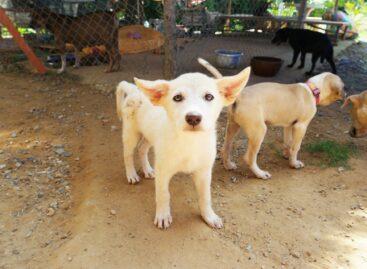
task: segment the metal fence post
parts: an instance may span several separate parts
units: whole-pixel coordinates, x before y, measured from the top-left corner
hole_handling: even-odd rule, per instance
[[[0,7],[0,23],[5,27],[6,27],[12,36],[14,40],[26,55],[28,58],[30,62],[36,69],[40,74],[43,74],[47,72],[47,70],[40,59],[37,57],[33,51],[27,44],[13,23],[7,15],[4,9]]]
[[[175,0],[165,0],[164,3],[164,29],[165,33],[164,34],[165,38],[164,49],[164,77],[167,79],[171,79],[175,77],[177,73],[177,55],[176,32],[176,16],[175,12],[176,8],[175,6],[176,2]]]
[[[307,0],[302,0],[300,4],[300,6],[298,12],[299,12],[298,17],[298,27],[302,29],[303,27],[304,29],[304,22],[306,13],[307,5]]]

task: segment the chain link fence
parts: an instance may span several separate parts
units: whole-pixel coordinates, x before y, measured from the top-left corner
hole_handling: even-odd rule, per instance
[[[158,30],[162,27],[159,22],[163,11],[163,3],[150,0],[146,1],[138,0],[0,0],[0,6],[15,25],[27,43],[49,67],[58,68],[60,73],[66,70],[66,66],[72,65],[76,67],[107,64],[107,72],[120,70],[121,55],[157,49],[163,45],[163,37],[159,32],[146,30],[149,26],[154,27]],[[0,24],[0,55],[15,60],[13,56],[9,57],[19,50],[9,31]]]
[[[216,52],[220,50],[231,51],[235,51],[243,54],[239,68],[249,65],[252,57],[257,56],[276,56],[279,52],[279,48],[272,46],[270,41],[274,34],[279,28],[287,26],[292,27],[298,27],[298,18],[297,5],[290,1],[268,0],[219,0],[191,1],[190,0],[180,2],[184,5],[178,6],[177,19],[179,26],[177,37],[178,41],[178,72],[181,73],[192,70],[192,66],[197,66],[196,71],[200,70],[196,63],[198,57],[203,57],[215,64],[216,62]],[[223,69],[221,71],[225,73],[231,71]]]
[[[0,5],[16,26],[23,37],[36,53],[49,67],[58,68],[61,73],[70,65],[78,66],[107,65],[107,71],[117,71],[124,60],[124,55],[130,53],[153,52],[164,57],[162,47],[165,41],[164,24],[163,16],[164,6],[168,1],[154,0],[0,0]],[[178,0],[174,2],[176,12],[175,16],[174,35],[165,38],[173,38],[177,47],[175,60],[178,74],[201,69],[196,60],[202,56],[215,64],[216,50],[233,50],[243,53],[241,67],[248,65],[253,56],[275,56],[280,52],[279,48],[271,45],[270,39],[279,28],[287,26],[292,27],[300,27],[300,19],[298,10],[302,8],[301,1],[283,0]],[[15,58],[12,53],[18,49],[6,28],[2,26],[0,38],[0,58],[7,58],[10,62],[25,57],[18,53]],[[149,54],[144,54],[143,61],[148,62]],[[303,12],[307,16],[314,10],[308,9]],[[129,62],[134,58],[128,57]],[[140,63],[144,67],[146,63]]]

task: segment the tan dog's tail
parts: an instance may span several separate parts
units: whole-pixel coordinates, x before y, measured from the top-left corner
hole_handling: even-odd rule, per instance
[[[198,58],[198,60],[199,64],[200,64],[205,68],[216,78],[218,78],[218,79],[223,77],[223,75],[213,66],[207,61],[201,58]]]

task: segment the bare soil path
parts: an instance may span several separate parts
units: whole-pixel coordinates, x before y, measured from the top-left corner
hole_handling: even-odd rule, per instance
[[[224,171],[219,157],[214,170],[212,190],[214,206],[225,221],[225,229],[213,231],[200,219],[196,195],[192,181],[187,175],[178,175],[171,183],[172,204],[174,223],[168,231],[160,231],[154,227],[154,180],[144,180],[137,186],[128,185],[125,178],[122,158],[121,127],[116,116],[113,96],[79,84],[73,80],[50,76],[45,78],[21,74],[0,75],[0,269],[27,268],[263,268],[367,268],[367,262],[367,139],[352,140],[345,132],[349,127],[349,116],[336,105],[320,110],[307,133],[305,144],[322,139],[332,139],[342,143],[355,143],[359,153],[350,161],[349,167],[321,168],[318,157],[302,150],[301,156],[307,167],[299,171],[290,169],[278,153],[281,146],[281,131],[271,128],[260,155],[260,164],[273,173],[273,179],[266,181],[255,179],[241,161],[246,145],[243,135],[237,142],[236,161],[241,164],[239,169],[233,172]],[[226,116],[224,112],[218,124],[220,148],[222,142]]]

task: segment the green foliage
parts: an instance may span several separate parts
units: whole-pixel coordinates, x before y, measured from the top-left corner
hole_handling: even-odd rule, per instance
[[[352,19],[354,25],[360,36],[360,38],[366,40],[367,38],[367,3],[363,0],[356,0],[354,1],[349,1],[345,3],[345,9],[346,11]]]
[[[24,36],[26,34],[33,34],[35,33],[34,29],[30,28],[23,27],[19,27],[17,28],[21,35],[22,36]],[[11,35],[7,29],[8,28],[2,27],[1,29],[1,33],[0,33],[3,38],[7,38],[11,37]]]
[[[271,4],[269,9],[268,10],[272,15],[277,16],[282,16],[291,17],[296,15],[297,14],[297,10],[295,4],[295,2],[291,1],[274,0]]]
[[[334,167],[341,166],[348,167],[348,162],[351,157],[356,154],[357,150],[354,144],[339,144],[338,142],[331,140],[323,140],[315,142],[309,144],[305,147],[307,151],[320,157],[318,160],[321,165],[326,166]]]
[[[162,2],[155,1],[151,0],[148,0],[143,2],[144,4],[144,12],[147,20],[151,19],[162,18],[163,14],[163,7]]]

